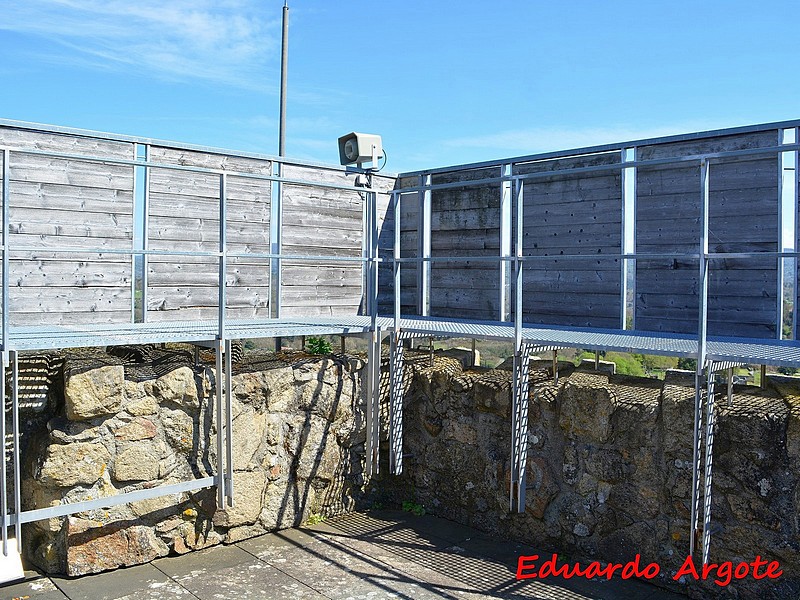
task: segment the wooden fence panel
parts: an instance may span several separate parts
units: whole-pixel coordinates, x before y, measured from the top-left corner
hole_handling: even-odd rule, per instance
[[[523,255],[536,258],[525,263],[523,274],[523,320],[527,323],[612,328],[621,326],[621,265],[618,256],[622,249],[622,184],[620,168],[580,173],[570,173],[569,169],[616,164],[620,162],[620,152],[532,162],[515,166],[515,173],[521,174],[565,170],[563,174],[528,180],[524,182]],[[558,258],[573,255],[581,258]]]
[[[216,252],[219,248],[219,230],[220,174],[152,167],[150,171],[149,206],[149,248],[154,250]],[[198,167],[227,172],[226,191],[226,244],[228,253],[243,254],[270,253],[271,181],[235,174],[240,173],[270,176],[272,168],[272,161],[244,157],[151,146],[149,160],[155,163]],[[193,257],[164,255],[148,258],[148,319],[153,321],[190,318],[199,319],[214,319],[218,310],[218,259],[214,257]],[[269,259],[228,257],[226,285],[226,317],[231,318],[269,318]]]
[[[679,257],[699,252],[702,197],[699,166],[670,165],[639,168],[637,176],[636,253],[668,253],[677,255],[673,259],[638,260],[636,271],[636,329],[666,332],[693,333],[699,329],[699,267],[697,259]],[[778,161],[775,155],[711,160],[709,171],[709,252],[774,252],[778,250],[779,200]],[[708,335],[773,338],[778,337],[777,308],[778,280],[777,259],[773,257],[745,259],[717,259],[710,261],[708,304]],[[639,160],[685,156],[777,145],[777,131],[768,131],[638,148]]]
[[[129,250],[132,246],[133,218],[133,167],[86,160],[91,157],[129,160],[133,159],[133,144],[65,134],[35,131],[10,127],[0,127],[0,146],[10,147],[9,174],[9,244],[11,249],[9,280],[9,316],[11,325],[45,325],[121,322],[130,320],[132,296],[131,287],[132,270],[130,257],[122,254],[90,252],[90,250]],[[46,151],[88,158],[63,158],[27,153],[23,150]],[[75,253],[56,252],[61,248],[75,248]]]

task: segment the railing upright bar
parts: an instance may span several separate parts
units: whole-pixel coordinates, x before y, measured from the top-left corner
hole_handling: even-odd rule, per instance
[[[4,353],[8,351],[9,322],[9,292],[10,230],[10,150],[6,149],[3,152],[2,183],[2,194],[3,228],[2,237],[3,243],[2,266],[2,349]],[[3,354],[4,363],[8,354]]]
[[[800,217],[800,161],[798,158],[798,150],[794,149],[792,153],[794,192],[793,204],[794,208],[794,215],[793,224],[794,230],[792,243],[792,247],[795,252],[798,250],[798,238],[800,221],[798,220]],[[794,289],[793,298],[792,323],[792,340],[798,340],[798,300],[800,297],[800,282],[798,279],[798,273],[800,273],[800,261],[797,257],[793,257],[793,265],[794,269],[792,271],[794,279],[793,284]],[[793,128],[795,142],[800,141],[800,128]],[[779,251],[784,250],[779,247]]]
[[[20,440],[19,417],[19,380],[18,357],[17,351],[10,351],[12,374],[12,405],[13,469],[14,501],[13,516],[15,524],[15,536],[17,552],[21,554],[22,550],[22,538],[21,523],[19,517],[22,511],[21,504],[21,483],[20,460]]]
[[[149,162],[151,151],[150,145],[146,145],[144,149],[144,164],[141,168],[143,169],[143,183],[142,198],[143,204],[142,209],[143,213],[142,222],[142,250],[149,251],[149,232],[150,210],[150,181],[151,171],[147,164]],[[141,261],[142,265],[141,292],[141,300],[142,322],[147,322],[148,318],[148,275],[149,263],[148,254],[143,252]]]
[[[699,474],[702,457],[701,450],[703,384],[702,377],[706,360],[707,321],[708,277],[707,261],[708,245],[709,186],[709,162],[704,159],[700,164],[701,204],[700,224],[699,271],[698,276],[700,289],[698,323],[698,343],[697,360],[695,376],[695,404],[693,442],[693,452],[692,493],[690,517],[690,554],[694,554],[695,544],[698,531],[698,519],[700,496],[700,481]]]
[[[513,165],[510,163],[501,165],[501,173],[502,179],[500,189],[500,255],[504,260],[512,255],[512,238],[514,234],[512,228],[513,202],[512,189],[513,183],[510,178],[513,173]],[[511,289],[512,281],[511,270],[512,266],[511,261],[503,260],[500,264],[499,274],[500,278],[499,285],[499,316],[498,321],[506,321],[512,318],[511,303]]]
[[[420,176],[418,242],[419,246],[417,256],[418,262],[417,267],[418,303],[419,301],[418,311],[421,316],[428,316],[430,312],[430,291],[431,263],[424,261],[431,256],[431,215],[432,193],[430,188],[431,184],[431,175]]]
[[[401,314],[401,264],[400,260],[401,256],[401,212],[400,207],[402,195],[399,193],[393,193],[394,227],[393,262],[394,290],[393,299],[394,331],[398,334],[399,330]]]
[[[3,443],[2,452],[2,469],[0,469],[0,511],[2,514],[2,551],[4,556],[8,556],[8,535],[7,528],[9,524],[7,500],[7,454],[5,450],[6,430],[6,424],[5,409],[7,391],[6,380],[6,365],[8,357],[8,352],[4,350],[0,362],[0,399],[3,409],[0,418],[0,439]]]
[[[225,340],[226,302],[226,295],[227,249],[226,237],[227,225],[227,175],[223,173],[219,179],[219,249],[220,255],[218,261],[218,335],[220,340]]]
[[[224,510],[226,499],[225,485],[226,481],[224,435],[224,427],[225,423],[223,398],[225,391],[223,365],[224,344],[222,340],[218,339],[215,344],[215,413],[216,441],[216,469],[215,480],[217,487],[217,507]]]
[[[623,257],[620,262],[621,272],[621,309],[620,328],[635,330],[636,302],[636,258],[626,258],[631,254],[635,255],[636,225],[636,190],[637,171],[636,167],[624,166],[621,172],[622,208],[621,215],[621,250]],[[621,149],[621,163],[635,162],[637,147]],[[633,297],[633,305],[629,319],[628,308],[628,296]],[[629,152],[634,156],[631,160]]]
[[[527,416],[528,410],[527,383],[530,355],[527,346],[523,347],[522,336],[523,308],[523,264],[521,260],[523,250],[524,180],[515,180],[513,198],[516,210],[514,233],[514,284],[515,299],[513,309],[514,331],[514,347],[512,381],[511,479],[509,492],[510,508],[512,512],[525,512],[525,476],[527,452]]]
[[[225,489],[229,508],[234,506],[233,465],[234,465],[233,450],[232,402],[232,375],[233,377],[232,365],[231,340],[225,340],[225,358],[224,379],[225,401],[225,426],[226,470],[225,469],[226,484]]]

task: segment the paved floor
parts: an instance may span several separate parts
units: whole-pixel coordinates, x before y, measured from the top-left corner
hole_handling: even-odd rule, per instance
[[[534,554],[534,549],[514,542],[499,541],[468,527],[430,516],[416,517],[396,510],[353,514],[305,528],[287,530],[240,542],[116,571],[77,578],[47,578],[32,572],[26,581],[0,587],[1,599],[40,600],[128,600],[185,598],[190,600],[249,599],[281,600],[292,598],[323,600],[346,599],[464,599],[494,598],[538,600],[685,600],[684,596],[675,595],[639,581],[607,580],[548,579],[548,584],[534,580],[515,581],[517,556]]]

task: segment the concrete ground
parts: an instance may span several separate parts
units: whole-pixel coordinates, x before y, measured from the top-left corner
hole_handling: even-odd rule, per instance
[[[323,600],[346,599],[464,599],[493,598],[543,600],[682,600],[686,597],[670,593],[639,581],[569,579],[557,578],[517,581],[515,575],[518,556],[535,554],[534,547],[493,539],[471,528],[430,516],[416,517],[400,511],[373,511],[348,515],[308,527],[286,530],[237,543],[96,575],[73,578],[44,577],[31,571],[25,581],[0,587],[0,599],[52,600],[235,599],[282,600],[292,598]]]

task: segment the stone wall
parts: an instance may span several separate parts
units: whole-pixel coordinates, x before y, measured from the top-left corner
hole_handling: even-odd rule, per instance
[[[76,575],[145,562],[168,553],[182,553],[298,524],[312,514],[329,515],[380,503],[386,506],[412,499],[435,514],[527,543],[544,554],[554,550],[570,560],[626,561],[638,553],[645,562],[658,562],[664,575],[658,583],[699,596],[719,594],[716,585],[676,584],[669,579],[686,556],[688,546],[693,397],[693,375],[673,371],[664,382],[611,375],[561,363],[559,386],[553,385],[549,361],[533,364],[531,378],[526,513],[508,512],[510,448],[510,370],[468,368],[469,352],[438,353],[432,366],[428,354],[408,352],[405,405],[405,474],[397,479],[384,474],[365,488],[363,469],[365,432],[361,380],[363,362],[351,357],[311,357],[302,353],[251,354],[233,370],[233,405],[235,506],[218,511],[214,488],[27,524],[23,533],[26,559],[48,572]],[[214,372],[208,359],[196,368],[188,351],[167,350],[145,365],[123,365],[121,359],[98,351],[71,351],[54,370],[52,359],[33,369],[23,368],[23,509],[84,500],[206,476],[217,462],[213,404]],[[737,386],[731,406],[721,398],[715,450],[712,561],[753,560],[757,555],[780,562],[785,574],[779,581],[756,585],[750,580],[729,585],[723,593],[738,598],[796,598],[800,592],[800,386],[791,379],[773,379],[768,390]],[[29,373],[48,373],[49,381],[32,382]]]
[[[509,514],[510,418],[510,370],[465,369],[463,358],[439,355],[431,368],[428,357],[408,355],[412,371],[405,403],[405,474],[399,479],[386,479],[375,495],[381,502],[412,500],[440,516],[530,544],[546,556],[553,550],[572,560],[598,560],[624,563],[641,553],[642,563],[657,562],[663,575],[658,583],[697,597],[800,598],[800,462],[800,383],[774,380],[768,390],[737,386],[730,407],[723,395],[720,400],[714,458],[712,562],[754,560],[757,555],[780,562],[784,575],[776,581],[732,583],[723,590],[716,585],[676,584],[670,580],[688,554],[694,391],[693,374],[673,372],[663,381],[609,375],[561,363],[559,386],[555,386],[546,361],[534,365],[530,398],[526,505],[524,514]]]
[[[360,484],[364,449],[363,402],[360,383],[361,361],[354,358],[314,357],[298,353],[250,355],[244,363],[233,367],[234,506],[226,510],[216,509],[215,488],[163,497],[29,524],[23,531],[25,558],[49,573],[77,575],[145,562],[170,553],[182,553],[298,524],[311,514],[330,515],[351,509]],[[189,351],[163,350],[148,364],[128,365],[102,351],[72,351],[63,356],[63,385],[50,386],[57,391],[26,404],[21,416],[25,426],[23,460],[23,510],[85,500],[208,476],[216,462],[216,434],[213,403],[214,371],[209,361],[195,368]],[[26,370],[23,362],[23,391]]]

